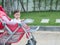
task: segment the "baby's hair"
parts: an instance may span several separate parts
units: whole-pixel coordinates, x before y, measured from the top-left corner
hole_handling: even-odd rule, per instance
[[[20,12],[19,10],[16,10],[12,13],[14,14]]]

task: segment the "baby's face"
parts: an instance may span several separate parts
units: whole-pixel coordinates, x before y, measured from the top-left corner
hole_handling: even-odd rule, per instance
[[[20,19],[20,12],[18,12],[14,14],[14,18],[18,19],[19,17]]]

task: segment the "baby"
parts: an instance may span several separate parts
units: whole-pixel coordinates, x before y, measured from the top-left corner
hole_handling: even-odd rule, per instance
[[[3,19],[5,23],[14,25],[15,24],[17,23],[22,24],[23,27],[29,30],[30,28],[30,27],[26,25],[23,21],[23,19],[21,20],[20,18],[21,14],[20,16],[20,12],[21,11],[18,10],[14,11],[14,19],[9,20],[6,16],[3,15],[2,18]]]
[[[15,10],[17,11],[14,11],[14,19],[11,20],[11,22],[17,23],[21,23],[23,27],[29,30],[31,28],[23,22],[24,19],[21,20],[20,17],[21,15],[19,10]]]

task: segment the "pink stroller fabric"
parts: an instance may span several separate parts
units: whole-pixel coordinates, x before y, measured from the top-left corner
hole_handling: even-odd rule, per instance
[[[0,19],[2,15],[5,15],[6,16],[5,10],[3,9],[1,5],[0,6]],[[2,22],[0,22],[0,29],[3,29],[4,27],[2,24]]]
[[[20,41],[18,40],[22,40],[21,39],[25,33],[23,29],[20,27],[14,35],[8,42],[9,43],[14,43]],[[4,20],[2,18],[2,16],[6,16],[9,20],[11,20],[7,15],[2,7],[0,5],[0,19]],[[18,26],[18,24],[13,25],[11,24],[7,24],[8,27],[13,33]],[[4,40],[2,41],[6,40],[9,35],[8,33],[6,34],[2,33],[2,37],[0,37],[1,38]],[[0,22],[0,30],[4,28],[4,25],[3,27],[2,22]],[[1,34],[0,33],[0,35],[1,35]],[[4,34],[4,35],[3,36],[3,34]]]
[[[0,29],[1,31],[4,27],[2,24],[2,22],[0,22]]]

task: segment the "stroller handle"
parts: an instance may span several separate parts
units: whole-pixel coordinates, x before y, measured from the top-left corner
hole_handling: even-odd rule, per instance
[[[34,32],[39,30],[40,26],[38,26],[34,29],[31,29],[27,32]]]

